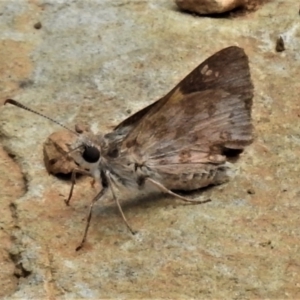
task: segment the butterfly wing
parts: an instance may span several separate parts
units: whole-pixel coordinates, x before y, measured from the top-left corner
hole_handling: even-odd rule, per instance
[[[132,129],[138,124],[140,120],[142,120],[145,115],[152,109],[164,101],[164,100],[169,95],[166,95],[166,96],[160,99],[144,108],[132,115],[127,118],[117,125],[112,132],[106,134],[106,138],[113,140],[118,144],[120,144]]]
[[[253,90],[247,57],[243,49],[234,46],[221,50],[203,62],[163,98],[124,121],[118,126],[118,130],[131,127],[126,136],[122,142],[121,149],[133,152],[153,165],[180,164],[211,162],[219,163],[221,156],[229,149],[241,150],[252,141],[251,108],[252,104]]]

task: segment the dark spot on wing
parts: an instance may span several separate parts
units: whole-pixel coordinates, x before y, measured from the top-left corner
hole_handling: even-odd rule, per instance
[[[137,163],[134,163],[134,169],[136,172],[139,166]]]
[[[209,117],[211,117],[216,113],[217,109],[216,105],[212,102],[209,102],[207,106],[207,109]]]
[[[137,178],[137,182],[138,186],[140,186],[144,185],[146,178],[145,176],[141,176]]]
[[[53,158],[54,159],[50,159],[49,162],[50,165],[54,165],[57,161],[57,159]]]
[[[129,148],[130,148],[136,145],[137,143],[136,142],[136,138],[132,139],[126,142],[126,147]]]
[[[111,150],[110,148],[107,154],[109,157],[113,158],[117,158],[119,156],[119,152],[118,148],[112,148]]]
[[[186,150],[182,150],[179,154],[179,162],[183,163],[187,163],[190,162],[191,154],[191,152],[189,150],[185,149]]]

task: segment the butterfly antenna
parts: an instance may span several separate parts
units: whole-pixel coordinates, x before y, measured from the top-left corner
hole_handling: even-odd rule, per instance
[[[78,135],[78,133],[72,130],[64,125],[53,119],[47,116],[32,109],[22,104],[15,100],[11,99],[7,99],[6,101],[5,99],[4,105],[6,105],[8,103],[15,106],[23,109],[33,113],[47,119],[64,128],[68,130],[73,133],[73,134]]]

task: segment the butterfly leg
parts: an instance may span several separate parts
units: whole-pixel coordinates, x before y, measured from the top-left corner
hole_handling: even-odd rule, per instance
[[[113,197],[116,203],[123,220],[127,227],[133,235],[136,233],[131,227],[128,222],[124,214],[121,206],[118,200],[118,199],[115,194],[113,188],[113,184],[112,179],[109,174],[105,174],[107,175],[107,178],[109,182],[109,186],[111,190]]]
[[[204,200],[196,200],[187,198],[173,192],[165,187],[165,186],[158,182],[148,177],[144,180],[150,182],[152,184],[157,187],[162,191],[176,197],[177,198],[187,202],[198,203],[198,204],[210,202],[211,201],[210,199]]]
[[[70,206],[69,205],[70,201],[72,197],[74,186],[76,183],[76,174],[79,174],[91,176],[91,174],[87,171],[75,168],[75,169],[72,170],[71,181],[72,183],[68,198],[69,199],[65,200],[66,205]]]
[[[92,212],[94,204],[104,195],[107,190],[107,187],[103,187],[103,188],[93,199],[90,205],[88,215],[85,229],[84,234],[82,240],[80,244],[76,249],[76,251],[80,250],[83,246],[86,240],[87,235],[91,220],[92,216]]]

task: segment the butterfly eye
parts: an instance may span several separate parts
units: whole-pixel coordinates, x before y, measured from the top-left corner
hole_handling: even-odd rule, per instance
[[[84,150],[82,154],[82,156],[85,161],[89,163],[94,163],[98,161],[100,157],[100,153],[99,149],[93,146],[85,146]]]

